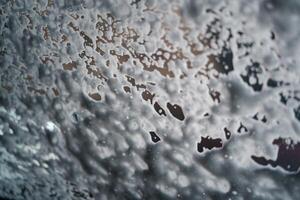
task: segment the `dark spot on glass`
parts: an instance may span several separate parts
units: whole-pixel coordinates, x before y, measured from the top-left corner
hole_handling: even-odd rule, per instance
[[[254,44],[254,42],[237,42],[237,46],[239,49],[243,47],[246,48],[252,48]]]
[[[289,99],[290,98],[286,96],[282,93],[278,94],[280,95],[280,102],[286,105],[287,105],[287,103]]]
[[[179,105],[175,104],[172,105],[172,104],[168,102],[167,105],[167,107],[170,112],[173,116],[179,120],[183,121],[185,118],[184,114],[181,107]]]
[[[267,120],[266,116],[262,116],[264,117],[260,120],[264,123],[268,122],[267,121]]]
[[[159,136],[153,131],[148,132],[150,133],[151,139],[154,143],[156,143],[160,141],[161,140]]]
[[[146,89],[146,85],[142,84],[136,84],[136,82],[134,78],[127,75],[126,76],[127,80],[132,86],[137,88],[137,90],[142,89]]]
[[[138,7],[138,5],[141,0],[131,0],[133,1],[129,4],[131,5],[135,5],[137,9]]]
[[[273,79],[269,78],[271,79],[268,79],[267,84],[268,87],[274,88],[285,85],[289,85],[289,83],[285,83],[282,81],[277,81]]]
[[[294,109],[294,115],[297,120],[300,121],[300,106],[298,106],[298,107]]]
[[[68,63],[63,63],[63,68],[64,70],[68,70],[72,71],[72,70],[77,68],[77,63],[73,61],[72,61]]]
[[[265,115],[261,118],[261,121],[264,123],[268,122],[267,121],[267,119]],[[258,121],[259,120],[258,115],[258,113],[257,113],[251,118]]]
[[[130,93],[131,91],[129,86],[123,86],[123,90],[127,93]]]
[[[87,71],[88,70],[87,74],[89,75],[90,74],[96,78],[97,78],[106,82],[107,80],[108,82],[108,78],[104,76],[100,70],[98,68],[94,69],[90,66],[88,64],[86,67]]]
[[[150,85],[151,85],[155,86],[156,84],[152,82],[146,82]]]
[[[93,198],[93,194],[86,189],[77,188],[79,187],[75,184],[71,183],[72,186],[71,191],[72,192],[74,197],[76,198],[74,199],[87,199],[85,200],[92,198]]]
[[[227,37],[227,42],[229,42],[233,37],[232,30],[230,28],[227,29],[229,33],[228,39]]]
[[[100,101],[101,99],[101,95],[97,93],[88,93],[89,97],[90,97],[94,100],[96,101]]]
[[[57,89],[53,87],[52,90],[55,96],[58,96],[59,94],[59,93],[58,89]]]
[[[263,87],[263,84],[259,82],[259,79],[258,74],[262,74],[262,69],[259,63],[257,62],[252,62],[252,64],[247,66],[246,69],[246,75],[241,74],[241,76],[242,80],[248,84],[250,86],[251,86],[254,91],[261,91]],[[252,81],[253,79],[254,81],[254,82]]]
[[[44,95],[46,94],[46,90],[42,89],[38,89],[28,86],[27,88],[29,91],[35,93],[33,94]]]
[[[209,88],[209,93],[214,102],[220,103],[220,97],[221,93],[217,91],[216,91],[213,89]]]
[[[196,18],[199,14],[199,9],[197,5],[196,6],[196,1],[192,0],[190,1],[186,1],[188,5],[188,13],[192,18]]]
[[[156,94],[151,94],[148,90],[144,90],[142,93],[142,98],[146,101],[150,100],[151,105],[153,103],[153,99],[155,95]]]
[[[215,55],[211,54],[206,57],[208,57],[208,61],[206,64],[206,68],[209,68],[210,65],[212,65],[214,69],[218,72],[222,74],[226,74],[226,75],[230,72],[234,70],[233,63],[233,54],[232,50],[226,47],[223,47],[222,50],[221,54]]]
[[[197,143],[197,148],[198,152],[202,153],[205,150],[203,149],[208,149],[210,150],[214,148],[221,148],[223,144],[222,145],[222,140],[219,138],[214,139],[209,136],[205,137],[201,137],[201,141]]]
[[[155,111],[160,115],[162,115],[167,116],[165,110],[157,103],[159,102],[155,102],[153,108],[154,106]]]
[[[267,84],[268,87],[272,87],[273,88],[278,87],[278,82],[272,79],[268,79]]]
[[[209,113],[205,113],[204,116],[204,117],[208,117],[209,115]]]
[[[206,13],[211,13],[216,14],[216,13],[213,9],[209,8],[207,10],[206,8]]]
[[[94,47],[93,40],[88,36],[87,36],[85,32],[81,31],[80,34],[84,40],[84,45],[85,47],[88,46],[92,48]]]
[[[79,118],[78,114],[74,112],[72,115],[73,119],[76,123],[79,122]]]
[[[299,142],[295,143],[294,142],[291,138],[283,138],[279,137],[278,139],[273,140],[273,145],[277,145],[278,147],[278,151],[276,160],[274,160],[268,159],[264,157],[260,157],[252,155],[251,158],[257,163],[264,166],[269,165],[273,167],[275,167],[279,166],[286,170],[286,171],[293,172],[297,172],[300,166],[300,144]]]
[[[271,32],[271,39],[274,40],[275,40],[275,34],[272,30]]]
[[[230,139],[231,135],[231,133],[226,127],[224,128],[225,136],[227,140]]]
[[[239,133],[243,132],[242,131],[243,129],[244,132],[248,132],[248,130],[246,126],[244,126],[240,121],[240,125],[237,131]]]
[[[258,113],[256,113],[252,118],[256,120],[258,120]]]

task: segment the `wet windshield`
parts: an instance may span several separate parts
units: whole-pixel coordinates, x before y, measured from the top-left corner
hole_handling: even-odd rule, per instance
[[[300,3],[296,0],[213,1],[175,0],[105,0],[101,1],[85,0],[60,1],[56,0],[0,0],[0,186],[0,199],[102,199],[106,200],[161,199],[218,199],[257,199],[272,200],[277,199],[294,200],[299,198],[300,136],[300,70],[299,66],[300,40]]]

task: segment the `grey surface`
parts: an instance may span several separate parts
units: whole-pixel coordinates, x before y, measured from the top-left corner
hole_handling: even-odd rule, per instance
[[[277,137],[290,138],[296,143],[299,139],[300,116],[297,120],[296,111],[299,105],[299,40],[300,4],[297,0],[279,1],[142,1],[131,5],[132,1],[52,1],[0,1],[0,143],[0,197],[11,199],[97,199],[105,200],[124,199],[232,199],[297,200],[300,194],[299,173],[285,170],[281,167],[262,166],[252,160],[251,155],[264,156],[268,159],[276,160],[277,148],[272,143]],[[185,57],[166,63],[175,77],[166,76],[158,70],[146,69],[122,44],[124,37],[135,52],[144,53],[150,57],[159,48],[172,51],[180,48]],[[102,56],[96,49],[97,36],[104,39],[96,24],[101,20],[98,15],[110,23],[108,13],[115,17],[118,34],[123,30],[125,35],[116,36],[114,42],[101,42]],[[141,95],[143,90],[129,83],[125,75],[133,76],[137,84],[145,84],[148,90],[155,94],[154,99],[166,110],[166,117],[157,114],[149,101],[144,101]],[[220,70],[227,64],[227,60],[218,67],[214,62],[205,68],[209,56],[225,53],[223,47],[230,49],[233,54],[233,71]],[[263,85],[261,90],[257,91],[241,77],[254,62],[258,62],[258,82]],[[203,137],[222,138],[223,148],[197,152],[197,143]],[[180,121],[167,110],[167,102],[181,105],[186,120]],[[209,37],[213,32],[220,35],[205,46],[198,37]],[[213,100],[209,94],[211,89],[221,92],[220,102]],[[270,78],[284,82],[280,87],[269,87],[267,83]],[[153,144],[148,131],[155,131],[162,140]],[[131,56],[123,64],[110,50],[115,50],[117,54]],[[129,28],[134,29],[140,37],[128,39]],[[195,44],[197,50],[204,50],[200,55],[193,54],[190,44]],[[63,65],[72,61],[76,62],[76,68],[66,69]],[[226,126],[233,134],[228,141],[223,130]],[[88,74],[90,68],[99,70],[103,76]],[[210,32],[205,31],[214,19],[219,19]],[[100,101],[90,98],[92,92],[101,95]],[[290,97],[286,104],[281,102],[280,94]],[[237,131],[241,123],[246,126],[248,131]],[[173,45],[173,50],[162,37],[165,35]],[[78,55],[84,51],[95,59],[94,63],[90,57]],[[130,87],[132,93],[127,93],[122,89],[125,85]],[[81,31],[92,39],[92,43],[84,39]],[[249,48],[245,45],[238,49],[237,43],[252,44]],[[159,60],[157,65],[162,68],[166,61]],[[107,39],[111,37],[112,29],[107,29]],[[291,162],[298,161],[300,157],[291,157]],[[267,119],[266,124],[261,121],[264,115]],[[252,118],[258,112],[258,121]],[[70,26],[71,21],[78,31]],[[232,39],[228,39],[231,29]],[[60,93],[55,94],[53,87]],[[275,39],[270,38],[274,32]],[[192,68],[187,65],[190,60]],[[248,56],[242,56],[249,51]],[[208,8],[214,11],[207,12]]]

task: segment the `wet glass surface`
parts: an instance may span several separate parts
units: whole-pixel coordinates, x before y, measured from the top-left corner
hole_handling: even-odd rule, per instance
[[[299,177],[300,157],[300,73],[299,63],[300,43],[300,3],[296,0],[212,1],[174,0],[105,0],[101,1],[85,0],[0,0],[0,199],[99,199],[103,200],[136,199],[199,199],[208,200],[223,199],[294,200],[300,198],[300,181]]]

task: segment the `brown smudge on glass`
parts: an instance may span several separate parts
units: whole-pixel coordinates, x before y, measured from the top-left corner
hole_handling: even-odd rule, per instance
[[[109,67],[110,65],[110,60],[107,60],[106,62],[106,66]]]
[[[185,118],[184,114],[181,107],[179,105],[175,104],[172,105],[172,104],[168,102],[167,105],[167,107],[170,112],[173,116],[179,120],[183,121]]]
[[[120,65],[121,64],[122,64],[128,61],[130,57],[129,55],[125,54],[121,55],[116,53],[115,50],[110,50],[110,54],[117,57],[118,60]]]
[[[136,82],[134,78],[129,76],[130,75],[125,75],[125,77],[126,77],[128,82],[134,87],[136,87],[139,92],[139,90],[140,88],[145,89],[146,89],[146,85],[142,84],[136,84]]]
[[[155,143],[159,142],[161,140],[159,136],[153,131],[150,131],[149,133],[151,137],[151,140]]]
[[[213,66],[213,70],[214,69],[219,73],[227,75],[234,70],[233,63],[233,53],[231,49],[226,47],[223,47],[221,53],[216,55],[213,54],[207,55],[208,61],[205,66],[208,69],[206,70],[211,70],[210,66]]]
[[[107,80],[108,82],[108,78],[104,76],[98,68],[94,69],[90,66],[88,64],[86,67],[88,71],[87,74],[91,74],[95,77],[106,82]]]
[[[105,54],[105,51],[100,48],[100,44],[102,44],[106,43],[106,42],[102,40],[98,35],[96,38],[96,49],[95,50],[102,56],[106,55]]]
[[[58,89],[53,87],[52,90],[55,96],[59,96],[59,92]]]
[[[79,57],[82,58],[87,58],[87,60],[85,60],[86,65],[95,65],[96,63],[95,58],[92,56],[87,55],[86,52],[87,51],[83,51],[79,53]]]
[[[131,82],[132,87],[133,86],[137,85],[135,83],[135,79],[132,77],[128,75],[126,75],[127,80],[130,84]]]
[[[156,94],[151,94],[150,91],[146,90],[145,89],[142,93],[142,98],[146,101],[150,100],[150,103],[153,104],[153,99],[155,95]]]
[[[153,108],[154,106],[155,111],[160,115],[167,116],[165,110],[160,106],[158,102],[155,102]]]
[[[156,70],[163,76],[167,77],[174,78],[175,75],[174,74],[169,68],[168,64],[170,60],[175,59],[173,60],[183,58],[183,54],[182,54],[181,50],[179,50],[175,52],[168,52],[165,50],[159,49],[149,57],[147,54],[143,53],[139,53],[134,50],[133,49],[133,48],[124,43],[123,42],[122,46],[129,51],[131,55],[133,58],[138,60],[141,65],[142,63],[143,69],[143,70],[151,72],[155,70]],[[163,67],[160,67],[155,64],[160,58],[163,60],[164,60]],[[161,55],[162,51],[164,51],[167,53],[169,53],[169,59],[164,59],[166,58],[165,55]]]
[[[128,86],[123,86],[123,89],[126,93],[130,93],[131,91],[130,87]]]
[[[201,137],[201,141],[197,143],[197,148],[198,152],[202,153],[205,150],[203,149],[208,149],[210,150],[214,148],[221,148],[223,145],[222,140],[219,138],[214,139],[208,136],[206,137]]]
[[[96,101],[100,101],[101,99],[101,95],[98,93],[88,93],[89,97],[90,97],[94,100]]]
[[[29,81],[33,80],[33,76],[29,74],[24,78],[24,79],[28,81]]]
[[[166,34],[163,34],[165,35],[161,37],[161,38],[166,45],[166,46],[172,50],[174,49],[174,45],[166,38]]]
[[[25,14],[26,17],[29,21],[27,27],[27,28],[32,30],[33,28],[33,21],[30,16],[29,14]]]
[[[184,73],[182,73],[179,77],[181,79],[183,79],[188,76]]]
[[[221,94],[220,92],[216,91],[213,89],[209,88],[209,93],[214,102],[220,103],[221,102],[220,98]]]
[[[151,59],[153,59],[155,61],[163,60],[164,61],[163,66],[162,68],[157,66],[157,65],[152,64],[150,65],[150,69],[152,68],[157,70],[164,76],[169,76],[172,78],[174,77],[174,73],[170,70],[169,69],[169,63],[172,59],[173,61],[177,60],[181,60],[186,59],[186,55],[185,57],[181,49],[177,49],[176,51],[170,51],[160,48],[158,48],[155,53],[151,54]]]
[[[124,54],[126,55],[118,55],[118,57],[117,57],[119,61],[120,64],[122,64],[128,61],[130,57],[131,56]]]
[[[71,28],[72,28],[72,30],[76,32],[79,31],[79,27],[75,26],[73,22],[71,22],[67,25]]]
[[[61,38],[61,42],[59,43],[63,43],[68,41],[68,37],[66,35],[62,35]]]
[[[191,53],[196,56],[203,54],[204,51],[203,50],[199,50],[197,47],[197,44],[195,43],[191,43],[190,45],[189,43]]]
[[[114,16],[112,14],[108,13],[107,12],[106,17],[100,16],[102,15],[97,15],[97,18],[98,20],[95,27],[98,31],[102,33],[101,38],[104,43],[113,43],[115,42],[115,38],[124,37],[121,39],[124,39],[124,42],[128,40],[128,39],[132,37],[132,32],[135,32],[135,37],[134,42],[139,37],[133,29],[131,31],[131,28],[127,27],[127,29],[124,29],[120,32],[118,32],[116,25],[122,21],[120,20],[116,20]],[[107,36],[109,35],[108,33],[110,30],[112,34],[110,38]]]
[[[63,63],[62,66],[63,64],[63,69],[66,70],[72,71],[73,69],[77,69],[77,63],[73,61],[72,61],[68,63]]]
[[[44,32],[43,35],[44,40],[48,40],[49,38],[49,30],[47,26],[46,26],[42,28],[43,32]]]
[[[47,4],[47,8],[50,7],[54,6],[54,0],[48,0]]]
[[[79,19],[79,15],[75,13],[70,14],[70,16],[75,20]]]
[[[48,56],[42,56],[44,57],[39,57],[43,64],[46,64],[50,62],[53,64],[54,64],[54,60],[52,59]]]
[[[29,91],[35,93],[33,94],[44,95],[46,94],[46,91],[43,89],[37,89],[29,86],[29,87],[26,88],[29,90]]]
[[[84,40],[84,45],[85,47],[88,46],[92,48],[94,47],[93,40],[88,36],[87,36],[85,32],[81,31],[80,34],[80,35]]]

